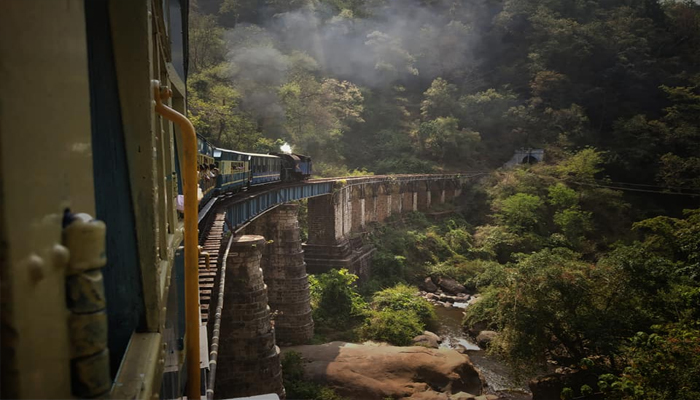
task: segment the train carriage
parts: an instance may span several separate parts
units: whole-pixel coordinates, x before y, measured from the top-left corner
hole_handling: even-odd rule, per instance
[[[215,164],[215,159],[214,155],[215,147],[210,143],[201,135],[197,135],[197,163],[199,170],[199,185],[202,191],[203,197],[201,204],[206,204],[212,197],[215,193],[217,185],[217,178],[212,171]]]
[[[292,165],[283,163],[290,157],[218,149],[194,131],[186,116],[188,0],[67,0],[43,2],[40,8],[32,1],[9,2],[0,14],[0,87],[0,101],[6,112],[0,120],[0,198],[0,222],[2,306],[2,381],[2,398],[164,398],[201,397],[207,393],[208,353],[199,351],[206,343],[206,326],[201,324],[197,292],[197,212],[186,212],[196,207],[197,184],[203,192],[202,206],[219,193],[288,180],[306,179],[311,173],[311,159],[296,154]],[[34,157],[54,169],[13,174],[15,166],[24,164],[29,147]],[[213,176],[203,167],[218,163],[218,172]]]
[[[250,166],[252,178],[251,179],[251,185],[256,185],[277,182],[281,181],[281,160],[278,156],[267,154],[244,153],[251,157]]]
[[[218,165],[219,173],[217,177],[217,192],[238,191],[250,184],[251,177],[250,170],[250,164],[251,156],[247,154],[225,149],[215,148],[214,153],[214,157]]]

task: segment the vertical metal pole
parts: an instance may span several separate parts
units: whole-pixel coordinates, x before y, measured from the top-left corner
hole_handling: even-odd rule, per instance
[[[185,293],[186,339],[186,350],[188,383],[187,395],[188,399],[201,399],[199,338],[200,321],[199,314],[198,259],[198,244],[197,240],[198,230],[197,221],[198,217],[197,200],[197,145],[194,127],[186,117],[163,104],[162,101],[172,97],[172,91],[166,87],[161,87],[159,81],[152,81],[154,96],[156,102],[155,111],[167,119],[176,123],[182,131],[183,143],[183,156],[184,166],[182,173],[184,203]]]

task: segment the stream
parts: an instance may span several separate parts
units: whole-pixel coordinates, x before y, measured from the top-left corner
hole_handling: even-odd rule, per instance
[[[446,308],[442,306],[434,305],[438,320],[438,328],[436,333],[444,339],[440,346],[455,349],[459,346],[463,346],[472,362],[481,372],[487,383],[486,393],[497,394],[501,399],[524,400],[532,399],[527,385],[527,381],[519,382],[513,377],[509,369],[502,361],[495,357],[487,354],[463,331],[462,326],[463,309],[457,308]]]

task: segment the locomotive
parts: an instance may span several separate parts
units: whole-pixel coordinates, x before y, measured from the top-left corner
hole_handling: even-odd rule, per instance
[[[0,391],[3,398],[123,398],[140,399],[196,397],[205,393],[200,374],[207,370],[198,353],[207,337],[200,332],[196,269],[199,255],[197,239],[197,183],[209,202],[217,194],[306,178],[312,174],[311,158],[299,154],[256,154],[218,148],[196,134],[186,118],[188,51],[188,0],[71,0],[42,2],[11,0],[0,3],[0,158],[0,309],[2,336]],[[218,164],[216,179],[197,179],[197,165]],[[184,213],[177,213],[178,197],[184,196]]]
[[[218,170],[214,180],[207,180],[205,176],[198,180],[203,193],[203,198],[200,204],[206,204],[211,198],[226,192],[237,192],[254,186],[282,182],[296,182],[308,179],[313,174],[311,157],[298,154],[276,153],[264,154],[250,153],[220,148],[214,146],[203,137],[198,135],[198,161],[199,165],[215,166]]]

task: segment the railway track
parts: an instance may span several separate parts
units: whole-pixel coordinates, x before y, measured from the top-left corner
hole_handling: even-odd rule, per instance
[[[199,295],[201,315],[201,324],[207,324],[209,320],[210,312],[214,307],[212,304],[212,298],[216,293],[215,284],[216,278],[219,268],[219,264],[223,262],[220,256],[224,250],[222,244],[224,230],[225,216],[225,212],[214,210],[213,218],[208,220],[209,224],[205,226],[200,237],[200,244],[203,253],[208,253],[210,261],[209,265],[206,264],[206,259],[202,253],[199,258]]]

